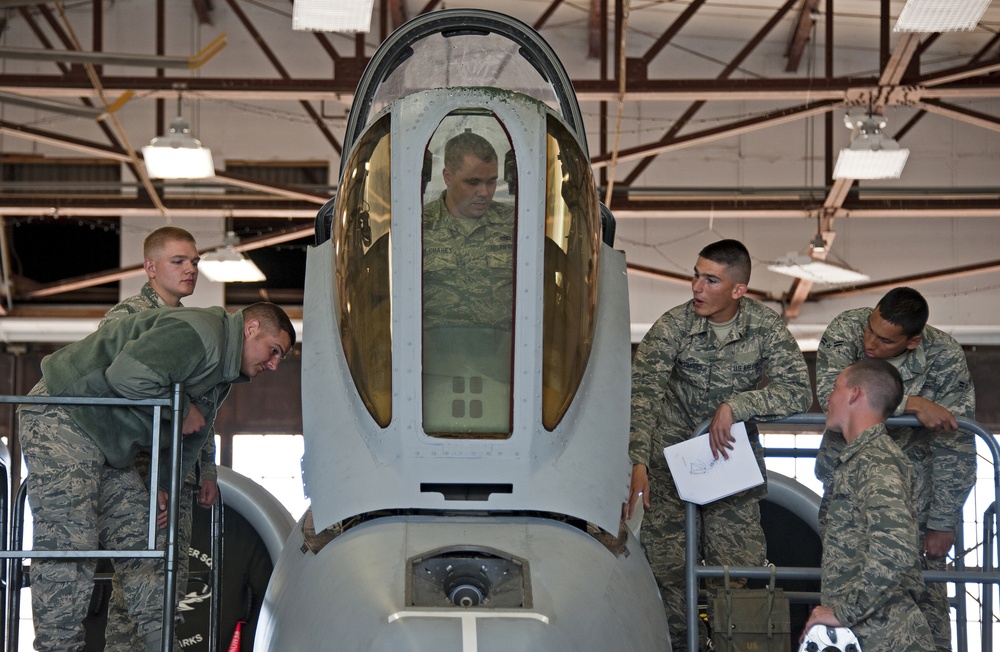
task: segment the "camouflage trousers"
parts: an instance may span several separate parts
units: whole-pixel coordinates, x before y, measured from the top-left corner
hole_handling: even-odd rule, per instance
[[[940,652],[948,652],[952,651],[951,642],[951,627],[950,623],[951,609],[947,593],[947,583],[927,583],[924,591],[918,596],[916,601],[919,608],[926,619],[934,642],[934,649]],[[923,570],[946,571],[947,562],[946,557],[935,560],[924,560]],[[921,528],[921,539],[926,531]]]
[[[951,609],[947,594],[947,583],[927,583],[926,588],[917,598],[917,605],[929,624],[935,648],[939,652],[951,652],[951,627],[950,623]],[[920,540],[920,549],[923,550],[923,541],[928,530],[927,525],[935,489],[930,452],[922,447],[912,447],[907,453],[912,463],[915,487],[914,492]],[[945,558],[935,560],[924,560],[923,569],[945,571],[947,562]],[[968,475],[968,471],[960,472],[956,469],[956,476]],[[973,467],[971,472],[974,476],[975,457],[970,460]]]
[[[928,652],[931,648],[931,634],[923,613],[916,608],[910,596],[906,596],[904,600],[892,600],[863,621],[854,625],[851,629],[857,637],[863,652]]]
[[[645,512],[641,532],[641,544],[655,576],[665,607],[673,652],[687,652],[687,607],[685,577],[685,503],[680,500],[664,462],[662,468],[650,468],[651,508]],[[754,489],[699,507],[697,531],[701,558],[707,565],[764,566],[766,554],[766,543],[760,520],[759,501],[764,494],[764,490]],[[709,579],[707,584],[710,594],[722,587],[722,579]],[[730,585],[743,586],[747,582],[733,578]]]
[[[80,431],[66,410],[54,405],[23,405],[19,407],[20,439],[29,474],[26,481],[33,521],[35,550],[95,550],[101,545],[110,550],[136,550],[145,547],[148,524],[149,492],[135,468],[117,469],[107,465],[103,454],[93,440]],[[93,589],[96,560],[74,560],[34,559],[31,570],[31,597],[36,650],[66,652],[84,649],[84,620]],[[148,559],[114,559],[113,564],[120,577],[130,616],[141,636],[161,630],[163,603],[163,575],[161,562]],[[29,395],[47,395],[43,381]]]
[[[131,652],[135,650],[141,650],[144,644],[135,624],[129,616],[125,594],[119,574],[116,572],[112,579],[112,591],[108,607],[107,622],[105,633],[105,652]],[[189,557],[192,524],[193,500],[198,487],[184,481],[179,499],[178,531],[177,552],[178,557],[177,580],[177,605],[186,594],[188,581]],[[162,550],[165,546],[165,530],[159,530],[157,534],[157,547]],[[178,610],[178,620],[183,616]]]

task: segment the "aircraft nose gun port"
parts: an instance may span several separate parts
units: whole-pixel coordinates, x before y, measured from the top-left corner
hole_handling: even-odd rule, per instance
[[[409,606],[414,607],[511,608],[530,608],[531,604],[526,563],[494,550],[454,548],[411,559],[409,563]]]
[[[447,567],[451,570],[445,581],[444,588],[449,600],[456,606],[465,607],[472,607],[480,605],[489,595],[490,583],[485,571],[486,567],[481,568],[459,567]]]

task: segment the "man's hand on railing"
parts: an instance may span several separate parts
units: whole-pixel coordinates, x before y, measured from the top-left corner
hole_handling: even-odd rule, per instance
[[[934,430],[954,431],[958,429],[957,420],[950,410],[930,400],[917,396],[911,396],[906,399],[905,413],[915,415],[924,427]]]

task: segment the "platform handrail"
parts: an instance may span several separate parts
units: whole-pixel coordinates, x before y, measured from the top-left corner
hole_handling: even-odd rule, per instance
[[[984,512],[983,529],[983,567],[995,568],[996,560],[993,553],[995,549],[997,535],[996,528],[996,520],[997,504],[995,500]],[[992,616],[989,620],[981,619],[981,639],[984,650],[992,650],[993,640]],[[991,615],[993,608],[993,591],[983,592],[982,601],[982,613]]]
[[[8,449],[0,443],[0,551],[9,548],[10,525],[9,521],[11,496],[10,458]],[[0,649],[6,649],[6,642],[7,602],[5,598],[10,579],[8,572],[8,565],[4,560],[0,565]]]
[[[18,519],[12,525],[9,546],[3,541],[4,550],[0,550],[0,559],[6,559],[8,566],[6,593],[7,617],[6,649],[16,651],[18,643],[18,626],[22,567],[22,559],[39,559],[162,558],[164,562],[164,604],[162,626],[162,652],[172,652],[176,606],[177,564],[177,547],[182,439],[181,429],[183,418],[183,383],[174,383],[170,398],[144,399],[39,396],[0,396],[0,404],[87,405],[100,405],[120,407],[152,407],[152,447],[149,480],[150,494],[146,548],[141,550],[41,551],[23,549],[23,522],[26,485],[22,483],[14,509],[18,510]],[[156,516],[158,508],[157,491],[159,479],[160,429],[163,408],[171,409],[171,458],[168,500],[168,523],[164,550],[156,549]]]
[[[703,577],[723,577],[722,566],[700,566],[697,543],[697,505],[685,501],[685,573],[687,608],[687,644],[689,650],[699,650],[698,605],[699,580]],[[923,571],[924,581],[935,582],[994,584],[1000,584],[1000,570],[986,570],[986,555],[984,555],[984,571]],[[992,433],[977,422],[963,417],[956,417],[959,429],[972,432],[985,442],[991,453],[993,466],[994,502],[1000,495],[1000,446]],[[825,426],[826,415],[822,413],[799,413],[776,421],[754,422],[758,425],[773,424]],[[777,579],[820,579],[821,569],[778,567],[776,573]],[[767,568],[729,567],[729,576],[756,579],[770,579],[770,572]],[[924,427],[917,417],[910,415],[887,418],[886,426]],[[985,628],[992,620],[992,614],[984,611],[988,602],[984,600],[981,606],[983,611],[981,618]],[[692,436],[699,436],[708,431],[711,420],[705,420]],[[982,652],[992,652],[992,638],[983,637]],[[967,633],[963,622],[959,636],[960,650],[964,650],[968,643],[961,644]],[[813,454],[811,449],[801,449],[805,455]],[[992,561],[992,548],[988,553]],[[789,449],[782,449],[784,455]]]
[[[224,565],[222,537],[225,530],[225,508],[224,497],[221,492],[212,507],[211,518],[211,529],[212,563],[210,574],[213,598],[210,602],[209,609],[209,627],[208,631],[209,643],[209,652],[219,652],[221,634],[219,630],[220,611],[223,595],[223,571]]]

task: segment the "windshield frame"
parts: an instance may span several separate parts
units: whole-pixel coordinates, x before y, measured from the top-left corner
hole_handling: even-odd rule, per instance
[[[558,107],[558,112],[585,152],[589,152],[581,110],[570,79],[558,57],[545,40],[527,25],[511,17],[493,11],[470,9],[456,9],[432,12],[411,21],[390,35],[378,49],[366,68],[359,83],[346,128],[343,150],[348,153],[365,130],[374,101],[382,84],[413,53],[412,44],[433,35],[494,34],[508,38],[517,45],[519,54],[551,85]],[[346,165],[346,157],[341,160],[341,177]]]

